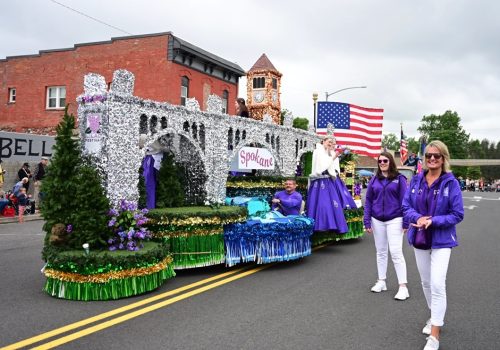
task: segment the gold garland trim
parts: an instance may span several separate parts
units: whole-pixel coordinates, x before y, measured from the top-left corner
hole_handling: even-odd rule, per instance
[[[161,217],[163,218],[159,219],[161,220],[149,219],[151,224],[166,225],[183,226],[204,225],[202,224],[211,225],[220,225],[237,222],[241,222],[246,220],[246,215],[242,215],[235,218],[225,219],[218,217],[205,218],[196,216],[197,217],[191,217],[183,219],[175,218],[170,219]]]
[[[201,236],[222,235],[223,231],[222,227],[219,229],[206,230],[202,229],[197,229],[190,231],[187,232],[183,231],[166,231],[152,232],[153,238],[167,237],[171,238],[182,237]]]
[[[267,181],[257,182],[239,181],[237,182],[229,182],[226,184],[226,188],[271,188],[275,189],[280,188],[281,190],[283,186],[283,182],[273,182]],[[297,184],[299,189],[300,188],[306,188],[306,186],[302,186],[301,184]]]
[[[172,263],[173,259],[170,255],[163,260],[154,266],[143,268],[134,268],[125,270],[108,272],[99,274],[85,275],[51,269],[45,269],[44,274],[47,278],[51,278],[61,280],[66,282],[85,283],[108,283],[110,280],[119,279],[149,275],[163,270]]]

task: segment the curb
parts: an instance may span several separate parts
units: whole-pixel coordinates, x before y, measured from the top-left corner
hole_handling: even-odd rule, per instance
[[[34,214],[25,215],[24,218],[25,222],[32,221],[43,220],[43,218],[39,212],[37,212]],[[0,224],[18,223],[18,218],[17,216],[11,217],[5,217],[0,215]]]

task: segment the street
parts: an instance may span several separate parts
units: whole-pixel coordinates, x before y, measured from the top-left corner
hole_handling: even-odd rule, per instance
[[[421,331],[429,315],[421,288],[412,248],[405,241],[404,250],[408,268],[410,298],[402,302],[393,299],[397,289],[397,282],[392,262],[388,270],[388,291],[377,294],[369,291],[376,279],[375,249],[371,235],[358,240],[332,244],[318,249],[310,256],[294,262],[265,265],[238,265],[231,269],[221,266],[177,271],[177,276],[152,293],[131,298],[105,302],[78,302],[52,298],[42,291],[44,279],[40,271],[43,265],[40,252],[43,244],[42,221],[31,221],[24,224],[10,223],[0,226],[0,348],[25,340],[24,347],[46,349],[58,346],[62,349],[234,349],[422,349],[426,341]],[[500,349],[500,247],[499,236],[500,194],[463,192],[466,219],[458,227],[460,247],[453,249],[447,280],[448,306],[439,349]],[[130,309],[119,309],[130,305]]]

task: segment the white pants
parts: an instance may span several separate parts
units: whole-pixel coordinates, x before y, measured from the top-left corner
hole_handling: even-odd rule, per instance
[[[399,217],[385,222],[372,218],[371,221],[376,250],[377,263],[378,279],[382,281],[386,279],[388,260],[388,252],[390,251],[391,256],[396,272],[399,284],[407,284],[407,273],[406,264],[402,249],[403,239],[402,218]]]
[[[431,311],[431,325],[442,327],[444,323],[444,318],[447,306],[446,285],[446,278],[451,252],[451,248],[436,249],[426,250],[414,249],[415,253],[417,267],[420,275],[423,290],[428,306]]]

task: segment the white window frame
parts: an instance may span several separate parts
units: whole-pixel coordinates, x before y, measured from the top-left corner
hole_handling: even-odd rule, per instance
[[[46,109],[61,109],[65,108],[66,96],[66,87],[64,86],[49,86],[47,87],[46,96]],[[55,106],[50,106],[50,101],[52,100],[55,99]],[[51,96],[51,91],[55,91],[55,96]],[[60,102],[64,99],[64,103]]]
[[[182,76],[181,79],[181,105],[185,106],[188,97],[189,91],[189,84],[190,82],[188,77],[186,76]],[[186,82],[186,85],[183,85],[184,81]]]
[[[222,97],[222,113],[227,114],[228,114],[228,105],[229,91],[227,90],[223,90]]]
[[[8,102],[11,103],[15,103],[16,101],[16,88],[9,88],[9,98]]]

